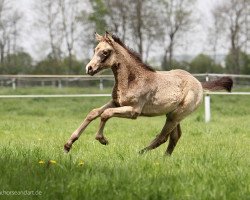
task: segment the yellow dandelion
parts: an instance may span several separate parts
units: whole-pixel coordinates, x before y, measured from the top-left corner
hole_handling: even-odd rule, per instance
[[[43,139],[39,138],[38,137],[38,141],[41,141]]]
[[[54,160],[49,160],[48,163],[51,164],[55,164],[58,163]]]
[[[83,166],[84,164],[83,160],[82,162],[81,160],[78,165],[79,166]]]
[[[41,159],[38,163],[40,164],[44,164],[45,162],[42,160]]]

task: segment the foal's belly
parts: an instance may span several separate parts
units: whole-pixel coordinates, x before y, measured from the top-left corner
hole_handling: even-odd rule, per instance
[[[151,106],[145,106],[142,111],[140,115],[143,116],[147,116],[149,117],[165,115],[169,113],[175,109],[169,108],[167,108],[163,109],[162,107],[155,106],[151,107],[153,106],[149,107]]]
[[[183,92],[183,85],[184,81],[178,77],[170,76],[166,74],[160,74],[160,72],[157,76],[156,80],[155,89],[148,98],[145,104],[142,109],[141,115],[146,116],[152,116],[165,115],[176,109],[178,106],[182,101],[185,95],[185,92]]]
[[[176,109],[180,103],[181,99],[182,98],[164,98],[166,99],[159,100],[153,99],[147,102],[144,106],[141,113],[142,116],[156,116],[165,115]]]

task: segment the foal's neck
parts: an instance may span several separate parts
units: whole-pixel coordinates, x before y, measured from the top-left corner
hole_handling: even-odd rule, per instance
[[[112,94],[112,97],[114,101],[117,105],[121,105],[122,101],[122,99],[127,98],[125,97],[129,95],[129,92],[140,89],[137,85],[144,85],[138,83],[143,82],[148,82],[145,80],[149,80],[153,72],[152,72],[145,67],[142,63],[138,63],[132,56],[127,53],[123,51],[124,52],[120,53],[116,63],[113,67],[112,65],[112,69],[115,79],[115,83]]]
[[[142,63],[139,63],[135,60],[129,55],[124,56],[124,55],[118,60],[120,60],[120,62],[116,62],[118,63],[112,67],[112,70],[116,80],[117,82],[118,78],[120,81],[121,79],[126,82],[127,80],[130,81],[132,80],[130,79],[136,79],[145,77],[146,78],[151,71],[146,68]]]

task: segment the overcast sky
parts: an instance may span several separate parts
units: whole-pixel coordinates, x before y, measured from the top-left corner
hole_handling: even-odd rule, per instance
[[[185,54],[189,54],[194,55],[202,52],[206,53],[211,54],[210,47],[208,47],[207,39],[208,27],[212,24],[211,10],[215,5],[222,1],[220,0],[197,0],[196,10],[201,17],[200,21],[201,23],[195,30],[194,32],[185,36],[187,40],[183,40],[183,44],[179,46],[175,53],[176,55]],[[25,29],[23,37],[22,44],[24,46],[25,50],[29,52],[33,57],[38,58],[43,55],[39,50],[39,44],[38,46],[39,40],[39,34],[33,32],[31,27],[33,23],[34,12],[33,14],[33,6],[34,0],[13,0],[13,4],[19,8],[21,7],[25,16],[26,27],[22,27]],[[226,50],[220,49],[218,53],[225,53]]]

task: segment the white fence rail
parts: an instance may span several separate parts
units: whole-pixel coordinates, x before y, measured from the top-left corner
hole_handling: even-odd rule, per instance
[[[114,76],[112,75],[98,75],[93,77],[86,75],[0,75],[0,86],[4,87],[9,86],[11,86],[14,90],[19,86],[40,86],[42,87],[46,85],[47,86],[51,86],[61,88],[65,85],[65,86],[69,86],[71,84],[70,83],[82,81],[83,82],[89,82],[98,81],[100,90],[103,90],[104,86],[104,80],[109,81],[114,81]]]
[[[40,95],[37,94],[33,95],[0,95],[0,98],[60,98],[77,97],[111,97],[111,94],[50,94],[46,95],[48,94],[44,94]]]
[[[104,85],[103,81],[106,80],[110,81],[114,81],[113,75],[101,75],[92,77],[87,75],[0,75],[0,86],[4,87],[5,86],[10,86],[15,90],[19,84],[21,87],[20,82],[31,81],[40,82],[39,86],[45,86],[45,82],[51,82],[51,85],[59,88],[63,88],[63,80],[67,87],[67,83],[75,81],[99,81],[99,89],[103,91]],[[250,75],[245,75],[223,74],[192,74],[197,78],[202,81],[206,81],[214,79],[218,77],[227,76],[231,76],[234,80],[234,85],[241,87],[250,87]],[[112,95],[108,94],[48,94],[50,95],[44,94],[38,95],[0,95],[0,99],[3,98],[57,98],[80,97],[108,97]],[[205,122],[209,122],[211,120],[210,97],[212,95],[250,95],[250,92],[233,92],[229,93],[225,92],[204,92],[205,118]]]
[[[113,75],[99,75],[93,77],[86,75],[0,75],[0,86],[5,87],[9,87],[11,86],[14,90],[18,87],[29,86],[51,86],[61,88],[65,86],[71,86],[73,82],[74,83],[80,82],[83,83],[78,85],[80,86],[88,86],[95,81],[99,85],[99,89],[103,91],[104,85],[106,88],[109,81],[113,82],[115,80],[114,79]],[[224,74],[192,74],[201,81],[204,81],[217,78],[218,77],[225,76],[229,76],[233,78],[236,86],[245,87],[250,86],[250,75],[244,75]],[[108,86],[112,85],[112,83],[109,83]],[[106,82],[106,86],[105,86],[104,82]]]
[[[205,117],[205,121],[206,123],[210,121],[211,119],[211,112],[210,99],[210,95],[250,95],[250,92],[232,92],[228,93],[224,92],[208,92],[204,93],[204,98],[205,114],[204,112]]]

